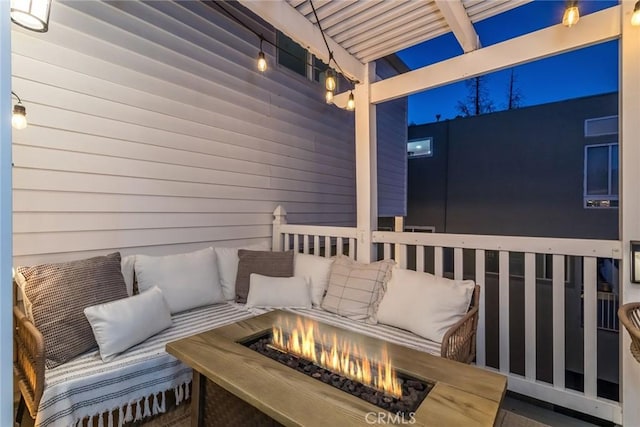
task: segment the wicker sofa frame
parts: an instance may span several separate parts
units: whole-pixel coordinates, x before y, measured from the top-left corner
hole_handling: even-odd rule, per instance
[[[13,309],[15,330],[14,335],[15,354],[14,359],[14,373],[21,393],[21,397],[16,416],[16,420],[20,425],[26,406],[32,419],[36,418],[39,404],[43,394],[45,381],[45,345],[43,337],[39,330],[31,323],[17,305]],[[445,333],[441,346],[441,357],[469,364],[475,360],[476,350],[476,339],[480,291],[480,286],[476,285],[473,294],[468,312],[454,325]],[[87,425],[86,420],[82,425]]]
[[[620,306],[618,310],[618,316],[620,321],[628,332],[631,338],[630,351],[636,360],[640,363],[640,302],[632,302]]]

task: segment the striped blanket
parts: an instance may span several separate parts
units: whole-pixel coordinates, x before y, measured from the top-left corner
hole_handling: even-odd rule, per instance
[[[121,422],[136,421],[165,411],[165,393],[174,392],[177,404],[188,398],[188,387],[192,377],[192,370],[165,352],[165,343],[217,327],[250,318],[267,310],[247,311],[243,306],[230,303],[203,307],[173,316],[173,326],[137,346],[130,349],[110,362],[102,362],[97,350],[85,354],[56,368],[47,370],[45,374],[45,388],[35,422],[35,427],[54,426],[77,426],[87,417],[91,426],[94,417],[98,417],[98,427],[113,427],[115,419]],[[440,355],[440,344],[423,339],[409,332],[382,325],[370,325],[354,321],[317,309],[292,311],[329,324],[379,338],[436,355]]]

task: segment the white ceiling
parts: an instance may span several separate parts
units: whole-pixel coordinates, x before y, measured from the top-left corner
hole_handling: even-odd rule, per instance
[[[453,31],[464,51],[468,52],[481,46],[472,24],[527,3],[532,0],[314,0],[313,4],[316,9],[322,28],[328,36],[361,62],[366,63]],[[309,0],[286,0],[290,6],[315,26],[316,20]]]

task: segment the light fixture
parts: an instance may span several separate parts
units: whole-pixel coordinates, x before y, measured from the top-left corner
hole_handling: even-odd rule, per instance
[[[355,109],[355,102],[354,98],[353,91],[350,91],[346,107],[347,110],[352,111]]]
[[[27,127],[26,108],[22,104],[21,99],[12,91],[12,95],[15,96],[18,101],[14,106],[12,117],[12,127],[18,130],[23,129]]]
[[[330,67],[326,70],[325,85],[327,91],[335,91],[336,87],[336,79],[333,71]]]
[[[329,90],[327,90],[325,94],[325,99],[328,104],[332,102],[334,96],[334,92]]]
[[[640,283],[640,241],[630,241],[631,265],[631,283]]]
[[[562,24],[568,27],[575,25],[579,21],[579,17],[578,0],[570,0],[566,2],[566,6],[562,21]]]
[[[635,4],[634,10],[631,19],[631,24],[634,26],[640,26],[640,0],[638,0]]]
[[[262,47],[262,43],[264,39],[261,35],[260,40],[260,49],[257,62],[258,70],[262,72],[266,71],[267,67],[267,63],[264,52],[263,53]]]
[[[50,12],[51,0],[11,0],[10,7],[10,15],[13,22],[25,28],[38,32],[47,32]]]

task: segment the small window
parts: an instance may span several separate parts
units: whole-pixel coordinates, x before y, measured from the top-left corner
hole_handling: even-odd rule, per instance
[[[409,158],[426,157],[433,157],[433,137],[426,137],[428,138],[415,139],[407,142],[407,152]]]
[[[278,55],[278,63],[283,66],[307,78],[307,61],[308,51],[283,33],[279,31],[277,31],[276,39]]]
[[[619,185],[618,180],[618,143],[590,145],[585,146],[584,163],[584,208],[614,208],[618,207],[618,189]]]

